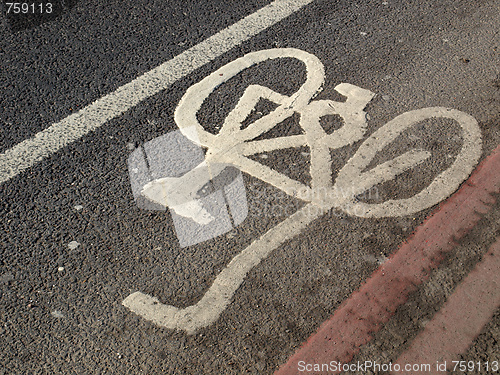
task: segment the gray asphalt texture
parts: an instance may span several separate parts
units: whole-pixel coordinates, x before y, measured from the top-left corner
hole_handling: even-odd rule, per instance
[[[244,223],[225,235],[188,248],[179,248],[169,213],[139,210],[133,200],[126,163],[133,148],[177,128],[172,115],[185,90],[218,68],[248,52],[277,47],[295,47],[316,55],[326,67],[326,83],[317,99],[342,99],[333,88],[344,81],[378,94],[367,107],[369,134],[399,114],[415,109],[436,106],[455,108],[475,116],[483,134],[483,158],[500,143],[499,121],[500,95],[499,1],[337,1],[319,0],[199,69],[115,119],[0,186],[0,374],[272,374],[398,246],[425,218],[432,209],[405,218],[365,219],[334,211],[313,222],[301,235],[285,243],[251,271],[218,321],[192,336],[155,326],[127,310],[120,302],[132,292],[139,290],[159,298],[161,302],[185,308],[199,300],[218,274],[236,254],[302,204],[251,176],[244,175],[250,213]],[[0,31],[0,148],[3,152],[269,3],[265,1],[80,1],[50,22],[13,32],[5,18]],[[449,166],[461,145],[457,127],[451,122],[432,120],[437,129],[429,133],[424,125],[406,132],[378,156],[377,164],[416,147],[432,151],[433,156],[422,165],[377,188],[377,195],[360,199],[380,201],[411,196]],[[293,60],[263,63],[235,77],[210,96],[197,117],[213,133],[250,83],[258,83],[284,94],[292,94],[304,81],[303,65]],[[412,296],[411,306],[423,306],[424,314],[411,316],[401,311],[392,322],[403,342],[397,346],[389,331],[384,331],[360,355],[363,360],[376,357],[379,347],[393,362],[404,347],[404,337],[412,337],[431,312],[437,309],[462,276],[450,277],[445,283],[436,276],[437,293],[430,283],[423,289],[435,291]],[[299,180],[308,182],[308,148],[276,152],[257,160]],[[484,218],[474,237],[463,239],[464,269],[470,269],[498,233],[499,221],[493,216]],[[498,314],[463,359],[499,360]],[[360,143],[335,151],[333,169],[338,171],[359,147]],[[264,137],[297,132],[297,121],[290,120]],[[460,266],[450,260],[442,268],[461,275]],[[324,119],[324,127],[337,128],[336,118]],[[480,247],[468,255],[467,243]],[[74,240],[81,244],[72,250],[67,245]],[[273,109],[262,102],[260,112]]]

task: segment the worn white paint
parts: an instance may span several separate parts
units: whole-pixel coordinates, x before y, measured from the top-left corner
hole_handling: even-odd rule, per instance
[[[213,60],[238,45],[271,26],[279,22],[314,0],[277,0],[246,17],[161,65],[142,75],[134,80],[57,123],[18,144],[0,155],[0,183],[6,182],[28,168],[73,142],[100,127],[110,120],[119,116],[142,101],[169,87],[174,82]]]
[[[206,225],[215,219],[202,205],[197,199],[188,200],[191,195],[189,191],[185,196],[178,194],[172,197],[171,193],[169,197],[169,191],[172,191],[171,186],[175,184],[170,180],[178,180],[175,178],[164,178],[152,181],[145,185],[141,193],[143,195],[151,201],[172,209],[179,215],[185,217],[190,218],[199,224]],[[173,190],[174,192],[179,193],[185,190]]]
[[[80,243],[76,241],[72,241],[67,245],[70,250],[74,250],[80,246]]]
[[[347,98],[344,103],[327,100],[311,101],[320,90],[324,80],[324,70],[320,61],[313,55],[297,49],[272,49],[248,54],[224,66],[187,90],[175,113],[175,120],[184,135],[196,143],[207,148],[206,160],[210,163],[231,163],[241,170],[309,203],[304,207],[256,240],[233,259],[219,275],[199,303],[184,309],[162,304],[154,297],[136,291],[124,300],[123,304],[136,313],[161,326],[184,330],[191,333],[214,322],[229,304],[235,291],[239,288],[247,273],[280,245],[302,232],[309,223],[333,208],[342,209],[350,214],[366,217],[397,216],[411,214],[434,205],[452,193],[468,176],[481,155],[480,131],[475,120],[463,112],[438,107],[411,111],[397,117],[379,129],[366,140],[333,181],[330,150],[350,145],[362,138],[366,131],[366,115],[364,108],[374,95],[370,91],[345,83],[338,85],[335,89]],[[354,197],[376,185],[390,180],[427,159],[431,155],[426,151],[413,150],[368,171],[364,171],[376,154],[406,129],[426,118],[443,117],[456,120],[462,128],[463,145],[460,153],[452,166],[437,177],[426,189],[409,199],[391,200],[381,204],[371,205],[355,201]],[[304,62],[307,70],[307,80],[296,93],[289,97],[276,93],[268,88],[256,85],[249,86],[216,135],[207,132],[197,120],[196,113],[213,90],[240,72],[263,60],[291,57]],[[311,188],[245,156],[278,149],[308,145],[311,155]],[[304,135],[286,136],[271,140],[252,141],[258,136],[266,132],[298,111]],[[241,124],[262,97],[279,105],[274,111],[241,130]],[[329,135],[320,126],[320,117],[336,113],[344,119],[344,125]]]
[[[166,177],[151,181],[144,186],[141,194],[150,200],[163,206],[173,209],[178,215],[189,218],[200,224],[206,225],[215,219],[202,205],[198,198],[197,193],[205,184],[219,175],[228,165],[219,163],[210,163],[204,161],[181,177]]]

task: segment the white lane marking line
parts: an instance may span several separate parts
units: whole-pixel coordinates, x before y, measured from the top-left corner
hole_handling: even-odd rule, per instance
[[[221,31],[209,38],[121,87],[75,113],[6,151],[0,155],[0,183],[6,182],[28,168],[92,131],[97,129],[110,120],[122,114],[142,101],[167,88],[174,82],[215,59],[232,48],[279,22],[313,1],[314,0],[277,0]]]
[[[375,96],[370,91],[345,83],[334,88],[348,99],[342,103],[326,100],[311,101],[320,90],[324,80],[324,67],[315,56],[297,49],[273,49],[250,53],[227,64],[187,90],[175,111],[175,121],[185,136],[195,143],[207,148],[206,161],[216,163],[231,163],[241,170],[309,203],[255,241],[234,258],[216,278],[213,284],[198,303],[183,309],[160,303],[157,298],[138,292],[131,294],[122,303],[132,311],[163,327],[185,330],[189,334],[214,322],[226,308],[248,272],[280,245],[299,234],[311,222],[333,208],[338,208],[350,214],[365,217],[383,217],[408,215],[432,206],[451,194],[472,171],[481,154],[481,138],[479,128],[474,118],[460,111],[437,107],[411,111],[398,116],[379,129],[365,140],[354,155],[341,170],[333,185],[330,151],[353,143],[361,139],[366,131],[365,105]],[[355,197],[374,186],[389,180],[421,163],[431,155],[426,151],[413,150],[364,172],[377,153],[405,130],[423,120],[434,117],[450,118],[458,122],[463,131],[463,145],[460,153],[451,167],[436,177],[430,185],[412,198],[388,201],[380,204],[367,204],[356,201]],[[295,58],[305,63],[307,72],[306,82],[296,93],[289,97],[274,92],[268,88],[256,85],[249,86],[216,135],[206,131],[197,119],[196,114],[208,96],[219,86],[240,72],[262,61],[288,57]],[[265,150],[307,145],[311,149],[311,188],[244,156]],[[251,141],[296,112],[300,113],[300,125],[305,132],[304,136],[279,137],[274,146],[271,140]],[[273,112],[259,119],[244,129],[240,126],[262,96],[279,105]],[[320,116],[338,113],[344,120],[344,126],[329,134],[320,126]]]

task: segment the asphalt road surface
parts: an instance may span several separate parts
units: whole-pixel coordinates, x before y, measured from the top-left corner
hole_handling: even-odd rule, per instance
[[[0,35],[0,374],[270,374],[276,371],[411,234],[441,202],[457,190],[476,166],[500,144],[500,3],[496,1],[264,1],[80,1],[66,2],[53,17],[20,22],[3,12]],[[129,156],[149,141],[199,122],[199,143],[231,126],[228,119],[240,116],[241,128],[253,130],[252,124],[263,124],[263,130],[243,139],[263,141],[237,161],[229,151],[242,152],[239,130],[234,128],[209,146],[240,169],[246,197],[243,222],[230,221],[233,228],[201,242],[181,247],[180,223],[190,219],[173,210],[144,210],[134,199]],[[394,362],[483,255],[499,234],[498,202],[493,207],[391,319],[353,359]],[[500,361],[499,310],[459,361]],[[295,219],[309,203],[294,192],[310,185],[313,195],[336,180],[344,182],[339,196],[320,210]],[[428,107],[454,108],[454,119],[425,110],[415,126],[373,134],[399,115]],[[425,192],[426,198],[399,208],[383,202],[410,199],[427,188],[444,170],[452,170],[439,189]],[[142,310],[129,297],[137,292],[156,300]],[[250,85],[257,89],[257,100],[240,99]],[[221,287],[207,303],[201,302],[214,285]],[[289,136],[294,147],[279,145],[276,138]],[[186,100],[188,89],[216,72],[205,86],[195,86]],[[329,144],[321,146],[319,133],[334,136]],[[192,305],[205,307],[201,313],[185,313]],[[240,57],[243,64],[232,70],[226,66]],[[176,313],[160,313],[166,305],[176,306]],[[287,112],[272,123],[273,113]],[[388,162],[386,172],[376,166]]]

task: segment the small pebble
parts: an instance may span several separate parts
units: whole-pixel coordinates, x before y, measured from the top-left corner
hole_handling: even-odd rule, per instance
[[[79,211],[83,209],[83,206],[81,205],[75,205],[74,208],[76,211]]]
[[[368,34],[365,32],[360,32],[360,35],[365,36]]]
[[[14,276],[12,274],[8,273],[7,273],[0,276],[0,283],[7,283],[13,280],[14,280]]]
[[[63,272],[65,268],[61,266],[59,267],[58,268],[58,272]]]
[[[51,312],[51,315],[56,318],[65,318],[65,316],[62,312],[58,310],[55,310]]]
[[[258,156],[262,159],[267,159],[268,157],[269,156],[265,154],[261,154]]]
[[[68,245],[69,249],[73,250],[77,248],[77,247],[81,244],[76,241],[71,241]]]

